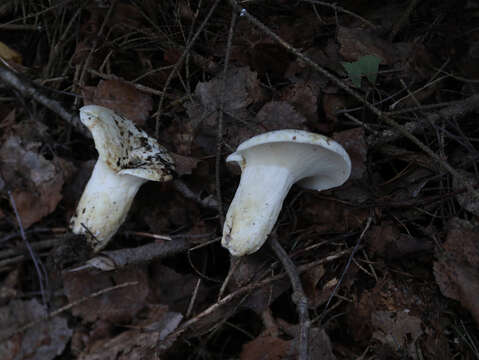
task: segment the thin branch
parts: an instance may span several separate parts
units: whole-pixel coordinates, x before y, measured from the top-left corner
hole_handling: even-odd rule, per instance
[[[349,257],[345,267],[335,287],[330,295],[322,313],[319,318],[322,320],[326,314],[330,303],[337,292],[351,264],[355,254],[360,248],[360,243],[370,226],[372,221],[372,216],[367,218],[367,222],[354,247]]]
[[[202,199],[199,194],[194,193],[188,186],[188,185],[178,178],[173,181],[173,185],[176,191],[177,191],[181,194],[186,198],[192,200],[196,202],[203,207],[217,210],[219,205],[219,201],[210,195]]]
[[[31,98],[41,104],[55,113],[72,126],[79,132],[87,138],[91,138],[91,135],[81,122],[78,115],[72,113],[64,108],[61,103],[50,98],[44,94],[42,92],[34,83],[22,75],[16,73],[4,66],[0,66],[0,80],[17,91],[26,98]]]
[[[47,301],[46,297],[45,286],[48,286],[48,277],[45,270],[44,266],[40,258],[36,254],[34,250],[27,239],[23,226],[21,218],[17,209],[16,204],[11,192],[8,190],[8,194],[11,205],[15,215],[18,226],[20,231],[21,237],[29,253],[34,265],[38,279],[42,298],[42,302],[45,307],[47,306]]]
[[[35,321],[29,323],[23,326],[0,338],[0,343],[7,340],[14,335],[25,331],[41,323],[41,322],[49,320],[58,315],[95,297],[97,297],[109,292],[129,286],[137,285],[139,283],[136,281],[132,282],[128,282],[106,288],[91,294],[87,296],[66,305],[50,313],[45,317]]]
[[[223,141],[223,124],[225,101],[225,95],[227,87],[226,80],[227,73],[235,25],[236,24],[237,14],[233,8],[231,21],[228,35],[225,55],[222,84],[222,93],[219,110],[217,128],[217,141],[216,146],[215,169],[215,176],[216,192],[218,203],[218,211],[221,228],[224,224],[224,214],[221,189],[221,157]]]
[[[308,302],[296,267],[286,252],[279,243],[275,234],[271,234],[269,242],[271,247],[282,264],[290,280],[293,290],[292,300],[296,304],[299,320],[299,328],[298,355],[299,360],[309,360],[309,332],[311,324],[308,311]]]
[[[155,135],[158,139],[159,133],[159,117],[161,114],[166,93],[169,86],[174,76],[185,59],[190,50],[203,30],[206,26],[214,11],[218,5],[221,0],[215,0],[215,3],[211,7],[208,13],[189,43],[186,46],[181,56],[176,63],[174,67],[168,76],[162,91],[162,95],[156,112],[153,117],[157,116],[157,120],[155,126]]]
[[[372,23],[368,20],[355,13],[348,10],[340,6],[339,6],[335,3],[328,3],[323,1],[315,0],[300,0],[303,2],[312,3],[310,4],[315,4],[331,8],[335,11],[344,13],[349,15],[361,21],[370,27],[376,30],[377,26]]]
[[[423,132],[427,126],[436,122],[441,119],[452,119],[461,118],[479,109],[479,93],[463,100],[454,102],[451,105],[436,112],[428,114],[424,120],[415,121],[409,122],[403,125],[409,132],[419,134]],[[399,139],[401,135],[400,131],[386,130],[372,135],[368,137],[367,141],[370,146],[376,146],[395,141]],[[396,111],[387,114],[393,115],[400,114],[405,112],[424,109],[421,107],[413,107],[415,108]]]
[[[86,265],[75,268],[69,271],[79,271],[88,268],[95,268],[104,271],[109,271],[119,269],[124,267],[148,262],[157,259],[165,258],[187,250],[191,247],[191,240],[182,238],[184,239],[176,239],[172,241],[167,241],[163,243],[154,242],[143,246],[132,248],[126,248],[118,250],[108,251],[103,251],[97,256],[89,260]]]
[[[288,275],[284,272],[261,281],[256,282],[245,286],[224,297],[191,319],[183,323],[177,330],[177,331],[169,336],[173,339],[182,334],[191,327],[221,308],[223,306],[231,302],[238,297],[248,295],[254,290],[261,288],[283,278]],[[324,258],[298,267],[297,269],[300,274],[308,270],[329,262],[333,261],[346,255],[350,254],[351,250],[345,250]]]

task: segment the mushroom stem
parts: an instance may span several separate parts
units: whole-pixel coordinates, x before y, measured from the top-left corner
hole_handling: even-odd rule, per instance
[[[282,207],[283,202],[296,179],[290,168],[249,163],[248,166],[243,167],[240,183],[227,213],[224,226],[224,235],[222,241],[222,245],[227,248],[233,256],[243,256],[255,252],[263,245],[276,222]]]
[[[113,236],[124,221],[131,206],[134,198],[140,187],[140,186],[148,180],[127,174],[120,175],[112,170],[104,161],[98,160],[93,170],[92,174],[79,202],[75,215],[71,218],[71,227],[74,234],[86,234],[90,239],[96,252],[100,250],[107,244],[109,239]]]

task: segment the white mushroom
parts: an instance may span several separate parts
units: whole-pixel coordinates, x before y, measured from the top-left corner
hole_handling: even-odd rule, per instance
[[[132,122],[111,110],[100,106],[89,105],[80,108],[80,119],[92,134],[99,157],[88,183],[81,197],[75,213],[70,222],[71,230],[76,234],[85,234],[95,252],[103,249],[124,221],[131,206],[134,198],[141,185],[149,180],[156,181],[170,181],[175,168],[173,160],[164,147],[158,144],[156,140],[150,137],[143,131],[136,128]]]
[[[235,152],[229,155],[225,161],[238,163],[242,170],[240,183],[227,213],[223,230],[222,245],[229,250],[233,256],[243,256],[257,251],[263,244],[272,230],[281,210],[283,202],[294,182],[305,188],[319,191],[328,189],[342,185],[349,177],[351,169],[351,163],[348,155],[341,145],[325,136],[300,130],[280,130],[266,133],[256,136],[240,144]]]

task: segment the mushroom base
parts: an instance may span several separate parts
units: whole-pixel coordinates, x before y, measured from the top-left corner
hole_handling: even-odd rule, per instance
[[[222,246],[228,249],[233,256],[242,256],[256,252],[264,243],[274,226],[281,210],[283,202],[295,180],[288,168],[263,165],[249,165],[244,168],[238,188],[227,213],[223,230]]]
[[[103,161],[99,160],[96,164],[91,176],[78,204],[75,214],[70,221],[70,226],[73,233],[86,235],[87,240],[96,253],[105,247],[121,225],[125,220],[134,198],[140,187],[146,180],[130,175],[120,175],[111,170]]]

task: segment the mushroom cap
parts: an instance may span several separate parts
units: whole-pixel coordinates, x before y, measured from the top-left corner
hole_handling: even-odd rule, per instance
[[[162,146],[154,139],[150,137],[142,130],[136,128],[133,122],[105,107],[94,105],[88,105],[80,108],[80,116],[81,122],[91,131],[99,156],[99,160],[103,161],[114,171],[118,174],[122,175],[126,174],[153,181],[167,181],[172,179],[175,167],[174,161],[166,149]]]
[[[350,177],[351,167],[351,162],[348,154],[339,143],[323,135],[295,129],[285,129],[264,133],[251,138],[240,144],[235,152],[228,156],[226,162],[237,161],[243,170],[247,162],[252,161],[256,163],[269,164],[273,166],[289,167],[294,174],[294,181],[301,187],[318,191],[325,190],[342,185]]]

